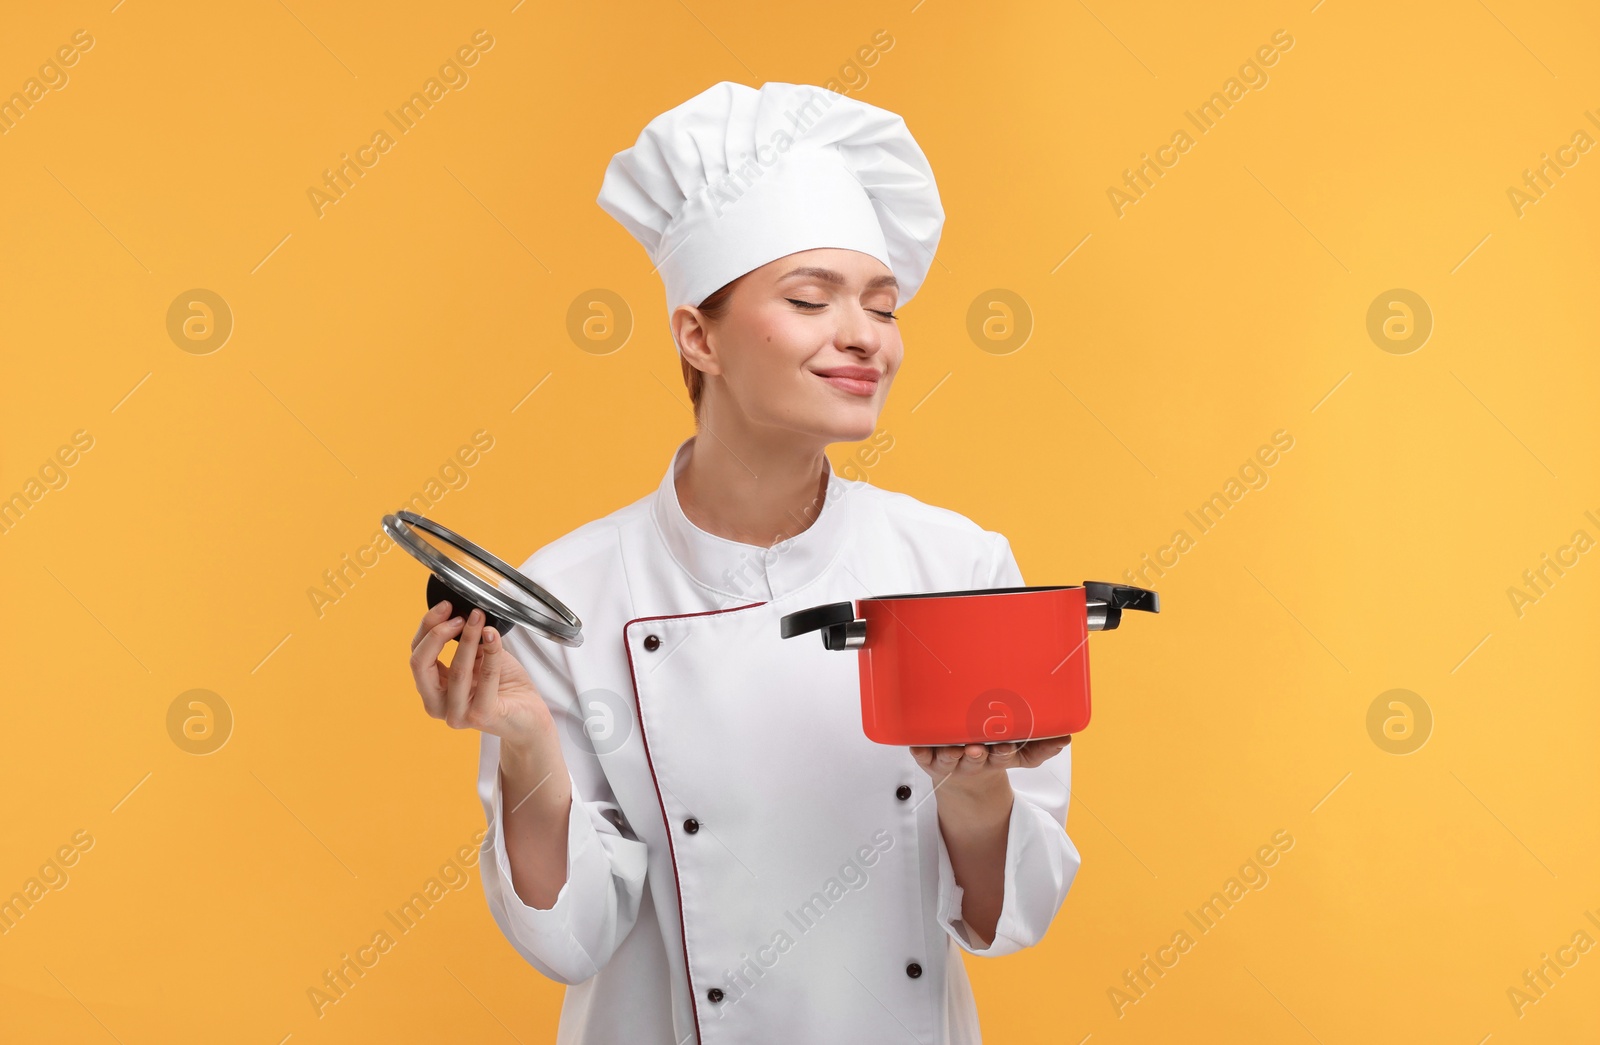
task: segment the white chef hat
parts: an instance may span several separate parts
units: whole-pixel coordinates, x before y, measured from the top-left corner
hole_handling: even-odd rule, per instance
[[[849,248],[879,258],[897,278],[900,305],[912,299],[929,270],[945,219],[931,167],[900,116],[818,86],[768,82],[758,89],[725,80],[650,121],[633,146],[615,154],[608,164],[597,202],[642,244],[665,284],[668,312],[683,304],[698,305],[711,293],[745,273],[796,251],[825,247]]]

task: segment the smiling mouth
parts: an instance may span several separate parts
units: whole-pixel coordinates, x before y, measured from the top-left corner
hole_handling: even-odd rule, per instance
[[[813,370],[812,373],[842,392],[868,399],[877,393],[879,383],[883,378],[883,372],[872,366],[835,366],[829,370]]]
[[[878,380],[873,380],[842,376],[837,376],[817,373],[817,376],[841,390],[853,395],[863,397],[870,397],[874,395],[878,386]]]

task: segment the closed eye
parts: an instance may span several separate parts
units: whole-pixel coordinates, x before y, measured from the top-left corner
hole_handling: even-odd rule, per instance
[[[809,309],[820,309],[826,307],[826,303],[816,303],[798,299],[788,298],[786,300],[800,308]],[[867,310],[889,319],[896,320],[898,317],[893,311],[871,309]]]

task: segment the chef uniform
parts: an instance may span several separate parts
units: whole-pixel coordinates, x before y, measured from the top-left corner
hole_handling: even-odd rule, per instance
[[[977,1012],[960,954],[1005,955],[1039,942],[1065,898],[1081,859],[1066,833],[1071,747],[1037,767],[1008,769],[1014,796],[1008,827],[1001,912],[992,942],[982,948],[961,919],[962,898],[939,827],[933,783],[905,747],[874,744],[862,732],[857,657],[826,650],[816,635],[780,638],[780,617],[808,606],[893,593],[1023,586],[1008,540],[949,510],[831,473],[810,527],[767,549],[704,532],[684,515],[674,483],[698,436],[681,442],[656,491],[543,547],[520,567],[582,617],[585,643],[573,649],[517,627],[504,640],[552,711],[571,780],[567,878],[549,909],[530,907],[515,892],[503,836],[504,810],[526,797],[502,793],[499,737],[483,733],[478,788],[487,819],[481,874],[492,916],[517,952],[544,975],[567,984],[557,1044],[979,1043]],[[809,85],[722,83],[651,122],[635,147],[612,159],[600,202],[642,240],[665,281],[669,306],[697,302],[735,276],[800,249],[843,246],[884,259],[900,281],[902,305],[925,277],[943,218],[926,160],[895,115]],[[791,146],[722,210],[707,199],[729,167],[787,125]],[[790,222],[795,207],[814,220]]]

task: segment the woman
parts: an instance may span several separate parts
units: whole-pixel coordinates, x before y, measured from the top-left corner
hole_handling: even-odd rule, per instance
[[[1071,738],[1008,745],[902,749],[868,742],[861,729],[856,659],[778,633],[780,616],[811,605],[892,592],[1022,586],[1007,539],[945,509],[831,474],[826,447],[870,438],[904,354],[895,311],[922,283],[944,220],[931,170],[898,116],[809,85],[721,83],[655,120],[608,168],[599,202],[645,245],[666,286],[671,328],[696,413],[696,434],[679,445],[657,491],[540,549],[521,570],[564,599],[585,622],[585,645],[567,648],[520,629],[505,637],[439,603],[421,619],[410,661],[428,713],[454,727],[482,730],[479,790],[488,822],[481,873],[492,913],[515,950],[547,976],[568,984],[557,1041],[562,1042],[979,1042],[978,1018],[960,954],[1008,954],[1040,940],[1074,879],[1080,857],[1065,832]],[[448,640],[459,644],[448,669],[436,659]]]

